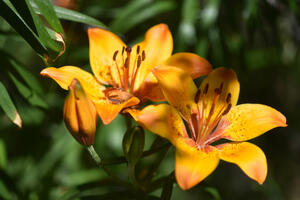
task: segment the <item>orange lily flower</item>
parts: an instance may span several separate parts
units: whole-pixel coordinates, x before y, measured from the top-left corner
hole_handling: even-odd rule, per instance
[[[190,74],[194,78],[207,74],[211,71],[211,67],[210,63],[201,57],[191,53],[178,53],[171,56],[173,48],[173,39],[167,25],[160,24],[153,27],[148,30],[143,41],[131,47],[125,45],[121,39],[111,32],[100,28],[92,28],[88,29],[88,33],[90,48],[90,63],[94,76],[87,72],[77,67],[71,66],[66,66],[58,68],[50,67],[42,70],[41,75],[50,77],[56,81],[63,89],[67,89],[74,77],[81,83],[84,90],[95,105],[97,112],[104,124],[110,123],[122,109],[136,105],[147,100],[158,101],[164,100],[164,97],[159,87],[156,79],[151,72],[154,67],[160,64],[168,64],[184,70]]]
[[[153,71],[167,100],[172,106],[165,104],[147,106],[141,111],[128,109],[128,112],[135,118],[137,122],[150,131],[168,139],[176,148],[175,159],[175,173],[177,181],[180,187],[185,190],[194,186],[200,182],[215,170],[218,164],[220,159],[238,165],[244,172],[248,176],[256,181],[260,184],[264,183],[267,173],[267,164],[265,155],[261,149],[255,145],[245,141],[256,137],[276,127],[286,127],[286,118],[278,111],[268,106],[259,104],[246,104],[236,105],[238,98],[240,87],[237,77],[234,71],[223,68],[218,68],[211,72],[203,81],[198,89],[189,75],[182,70],[177,68],[166,66],[161,66],[153,70]],[[222,144],[215,145],[213,143],[221,139],[226,139],[230,141]],[[188,133],[182,118],[186,121],[190,133]]]

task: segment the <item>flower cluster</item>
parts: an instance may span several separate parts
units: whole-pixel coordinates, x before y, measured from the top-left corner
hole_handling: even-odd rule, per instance
[[[43,70],[40,74],[53,78],[62,88],[70,91],[64,105],[64,117],[67,127],[78,142],[86,146],[93,145],[96,126],[96,115],[98,114],[104,124],[108,124],[121,112],[127,112],[143,127],[160,136],[169,140],[176,147],[175,160],[175,175],[179,186],[183,189],[189,189],[201,181],[214,171],[220,160],[222,160],[236,164],[251,178],[262,184],[266,178],[267,170],[266,158],[262,150],[257,146],[246,141],[258,136],[276,127],[287,127],[285,117],[278,111],[268,106],[259,104],[245,104],[237,105],[240,87],[237,77],[234,71],[223,67],[212,70],[211,64],[205,59],[193,53],[177,53],[172,56],[173,42],[171,34],[166,24],[159,24],[148,30],[143,41],[131,47],[124,44],[121,39],[109,31],[98,28],[90,28],[88,32],[90,47],[90,63],[94,75],[74,66],[65,66],[58,68],[50,67]],[[139,107],[148,100],[155,102],[166,100],[169,104],[150,105],[140,110]],[[204,75],[208,75],[202,82],[198,89],[192,80]]]

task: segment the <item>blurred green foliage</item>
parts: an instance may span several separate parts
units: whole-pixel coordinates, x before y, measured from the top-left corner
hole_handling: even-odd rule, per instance
[[[273,130],[253,141],[264,150],[268,158],[269,170],[266,182],[261,186],[250,180],[235,166],[224,163],[211,175],[197,186],[189,191],[183,191],[174,183],[172,199],[260,199],[265,200],[298,199],[300,195],[299,187],[300,181],[300,127],[297,110],[300,103],[300,58],[299,54],[300,36],[300,5],[298,0],[281,1],[277,0],[253,0],[231,1],[209,0],[132,0],[128,1],[122,0],[73,0],[69,5],[73,10],[57,6],[64,1],[54,0],[57,5],[53,7],[50,0],[26,0],[22,1],[0,0],[0,104],[1,108],[0,117],[0,199],[28,199],[32,200],[43,199],[133,199],[130,194],[110,180],[103,170],[97,168],[83,147],[76,143],[66,129],[62,121],[62,109],[65,92],[52,81],[38,75],[45,66],[75,65],[89,70],[88,43],[86,31],[89,26],[98,26],[107,28],[117,34],[128,43],[132,44],[142,39],[145,31],[153,25],[160,23],[168,24],[174,38],[174,52],[185,51],[195,52],[209,60],[215,67],[222,66],[233,68],[237,72],[241,85],[240,103],[249,102],[267,104],[281,111],[287,118],[288,128]],[[171,173],[174,168],[174,150],[166,141],[146,132],[144,151],[166,145],[159,154],[142,157],[136,168],[137,178],[146,181],[156,176],[159,187],[153,187],[148,199],[156,199],[161,196],[167,200],[172,192],[173,177]],[[126,131],[126,119],[120,115],[109,126],[99,125],[96,137],[95,148],[105,161],[114,158],[119,159],[122,154],[122,139]],[[123,164],[109,166],[114,173],[122,178],[127,179],[127,165]],[[22,130],[11,122],[16,111],[20,114],[23,124]],[[66,44],[66,52],[56,60]],[[63,42],[58,40],[57,34],[63,36]]]

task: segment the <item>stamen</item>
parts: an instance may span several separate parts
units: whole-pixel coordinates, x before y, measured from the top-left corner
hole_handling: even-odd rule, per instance
[[[128,56],[125,60],[125,62],[124,67],[127,68],[129,67],[129,61]]]
[[[232,104],[228,104],[227,108],[225,110],[222,114],[223,116],[227,114],[230,110],[232,106]]]
[[[141,61],[141,56],[139,54],[137,62],[137,68],[139,68],[141,64],[142,60]]]
[[[198,89],[195,96],[194,101],[196,103],[198,103],[200,99],[201,90],[199,89]]]
[[[192,123],[191,128],[192,126],[191,134],[193,139],[196,140],[198,133],[198,116],[197,118],[198,114],[196,113],[192,113],[191,116],[191,121]]]
[[[146,57],[145,52],[143,49],[142,54],[142,61],[144,61]]]
[[[137,49],[137,56],[140,52],[140,46],[138,44]]]
[[[131,53],[132,49],[130,46],[127,46],[125,50],[126,50],[127,53]]]
[[[113,55],[113,60],[116,61],[116,57],[117,57],[119,51],[117,50],[116,50]]]
[[[224,84],[223,82],[221,83],[219,88],[221,92],[222,92]]]
[[[227,95],[226,102],[227,104],[230,103],[231,99],[231,93],[228,93]]]
[[[123,45],[122,50],[122,56],[124,54],[125,48]]]
[[[204,94],[207,94],[209,86],[208,82],[205,86],[205,87],[203,91]]]
[[[214,93],[215,91],[216,95],[220,95],[222,91],[220,88],[215,88]]]

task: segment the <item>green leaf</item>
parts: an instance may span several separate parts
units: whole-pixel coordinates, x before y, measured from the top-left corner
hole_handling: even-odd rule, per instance
[[[0,3],[0,10],[1,10],[0,14],[11,26],[11,27],[15,29],[15,31],[19,33],[24,39],[39,55],[44,56],[48,56],[48,52],[44,45],[36,35],[30,28],[18,13],[11,3],[7,0],[1,0]]]
[[[29,0],[25,0],[30,11],[32,18],[33,16],[34,23],[36,27],[38,34],[39,37],[45,46],[51,49],[56,52],[60,52],[61,51],[61,47],[53,40],[46,29],[46,27],[43,23],[39,17],[35,12],[30,3]]]
[[[33,92],[26,86],[13,75],[14,74],[8,73],[9,77],[11,78],[21,95],[28,100],[29,103],[35,106],[38,106],[47,109],[48,107],[48,106],[45,102],[38,94]]]
[[[96,19],[86,15],[79,12],[64,8],[56,6],[54,6],[54,9],[58,18],[71,21],[87,24],[95,26],[100,26],[98,27],[106,28],[106,26],[101,22]],[[36,5],[32,4],[32,5],[34,9],[37,14],[40,14],[40,11]]]
[[[57,32],[63,34],[64,32],[60,22],[56,15],[56,13],[54,9],[53,5],[50,0],[33,0],[36,4],[39,9],[39,10],[41,14],[46,20],[53,29]]]
[[[19,114],[16,109],[13,102],[12,101],[4,85],[0,81],[0,105],[4,111],[7,115],[12,121],[13,122],[20,127],[22,127],[22,121],[19,115]]]
[[[172,172],[167,178],[163,185],[163,188],[161,196],[161,200],[170,200],[172,195],[173,187],[175,178],[174,176],[174,172]]]
[[[210,194],[214,199],[215,200],[221,200],[221,197],[217,189],[212,187],[207,187],[203,189]]]
[[[2,181],[0,179],[0,197],[1,197],[6,200],[6,199],[9,200],[7,199],[12,199],[12,197],[10,193]]]
[[[7,160],[6,147],[4,142],[1,138],[0,141],[0,167],[1,169],[5,169],[6,167]]]
[[[111,24],[113,25],[112,30],[114,32],[118,32],[122,33],[127,31],[134,27],[135,26],[143,22],[148,19],[150,19],[159,14],[165,12],[169,11],[173,9],[174,9],[176,4],[172,1],[156,1],[155,3],[151,3],[150,0],[146,6],[145,4],[143,9],[139,8],[136,12],[132,13],[126,18],[122,20],[119,21],[117,25]]]
[[[113,31],[117,31],[119,26],[121,26],[128,21],[128,17],[130,19],[132,15],[133,15],[150,2],[146,0],[132,0],[126,5],[119,10],[121,11],[118,11],[116,16],[115,18],[110,25],[111,30]]]

